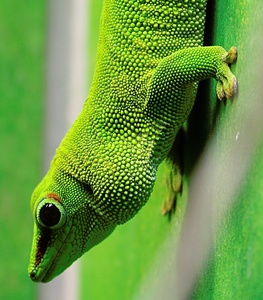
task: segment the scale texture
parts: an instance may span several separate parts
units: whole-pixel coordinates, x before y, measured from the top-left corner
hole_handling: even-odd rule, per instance
[[[202,0],[167,1],[155,0],[105,0],[102,14],[101,29],[96,68],[91,90],[81,113],[59,146],[47,174],[32,194],[31,205],[34,221],[34,232],[29,272],[31,279],[35,281],[48,282],[62,272],[84,253],[107,237],[120,224],[127,222],[145,205],[153,189],[158,166],[170,151],[178,131],[190,112],[194,102],[198,81],[212,77],[218,81],[217,92],[219,99],[232,97],[236,88],[236,80],[228,65],[236,60],[236,48],[231,48],[229,52],[218,46],[202,47],[204,30],[206,1]]]

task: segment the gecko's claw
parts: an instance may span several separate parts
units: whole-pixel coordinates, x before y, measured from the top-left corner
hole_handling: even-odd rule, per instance
[[[234,63],[237,59],[237,48],[234,46],[232,46],[223,58],[223,61],[229,64],[230,64]]]
[[[237,80],[235,76],[231,73],[231,76],[229,76],[225,78],[220,81],[218,81],[216,89],[217,97],[220,99],[218,100],[223,100],[224,98],[231,99],[237,92]]]

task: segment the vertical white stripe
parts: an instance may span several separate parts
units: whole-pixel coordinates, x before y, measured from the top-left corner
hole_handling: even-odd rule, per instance
[[[57,147],[67,131],[76,118],[82,107],[87,95],[87,78],[86,74],[87,56],[86,46],[87,34],[87,4],[88,0],[50,0],[49,5],[47,64],[47,83],[46,106],[44,158],[44,168],[46,172]],[[43,285],[39,285],[39,299],[43,300],[50,299],[74,300],[79,298],[78,293],[78,263],[74,263],[68,270],[48,284]]]

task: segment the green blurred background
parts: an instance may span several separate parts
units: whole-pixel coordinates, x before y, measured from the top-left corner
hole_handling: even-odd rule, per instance
[[[180,299],[180,281],[173,261],[177,247],[185,247],[178,243],[178,236],[182,223],[187,222],[194,198],[191,186],[199,159],[208,141],[211,136],[219,154],[212,160],[220,171],[215,185],[235,188],[227,197],[228,202],[220,202],[225,193],[223,188],[211,199],[213,219],[207,226],[214,228],[209,255],[205,257],[202,272],[198,273],[194,268],[188,274],[197,275],[189,286],[193,287],[191,296],[196,299],[263,299],[263,217],[263,193],[262,189],[263,169],[261,118],[256,115],[246,124],[246,117],[253,109],[261,115],[263,111],[261,103],[262,98],[261,75],[262,63],[263,3],[253,1],[222,0],[209,2],[205,44],[220,44],[227,49],[234,44],[238,47],[239,56],[237,64],[231,68],[239,79],[239,94],[233,101],[218,103],[215,96],[215,81],[210,80],[200,85],[197,101],[189,120],[184,144],[185,156],[185,179],[183,193],[178,200],[176,212],[171,221],[160,215],[160,207],[167,193],[165,183],[166,166],[162,165],[158,173],[157,181],[151,200],[132,221],[118,228],[114,234],[87,254],[80,260],[78,292],[74,298],[85,299]],[[49,20],[50,14],[48,1],[13,1],[1,0],[0,5],[0,95],[0,193],[0,293],[1,299],[53,299],[45,294],[48,285],[32,283],[26,274],[31,244],[32,221],[29,205],[30,194],[43,175],[43,164],[47,71],[48,32],[52,30]],[[90,0],[87,9],[87,88],[90,83],[94,69],[98,36],[101,0]],[[236,155],[244,153],[231,170],[227,170],[226,158],[233,144]],[[215,187],[209,182],[202,182],[197,192]],[[182,251],[195,253],[194,242]],[[192,195],[185,215],[188,195]],[[205,210],[201,205],[194,209]],[[225,205],[222,215],[220,208]],[[256,133],[255,139],[249,139]],[[72,1],[65,1],[65,6]],[[255,110],[254,103],[259,103]]]
[[[29,201],[33,186],[38,182],[41,173],[43,111],[44,103],[45,64],[46,16],[46,1],[11,1],[3,0],[0,4],[0,93],[1,97],[0,106],[0,191],[1,195],[0,206],[0,282],[1,286],[0,293],[2,299],[33,299],[37,288],[28,281],[26,272],[30,248],[32,228],[32,218],[29,212]]]

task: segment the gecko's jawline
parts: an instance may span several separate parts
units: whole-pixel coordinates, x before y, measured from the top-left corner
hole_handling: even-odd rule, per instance
[[[36,282],[40,282],[45,283],[50,281],[56,276],[60,274],[55,274],[53,273],[55,272],[49,273],[49,272],[60,253],[62,248],[64,245],[71,231],[72,225],[71,226],[68,233],[60,247],[57,251],[56,255],[49,259],[48,264],[43,268],[39,268],[40,265],[41,267],[41,261],[38,265],[38,267],[33,266],[33,271],[32,269],[29,273],[29,277],[30,277],[32,281]],[[42,260],[43,262],[43,257]]]
[[[51,280],[53,278],[47,275],[55,260],[57,256],[57,253],[56,256],[55,255],[54,259],[50,260],[49,265],[45,267],[47,268],[42,269],[36,268],[38,269],[33,269],[30,273],[29,271],[29,275],[32,281],[37,282],[47,282]]]

